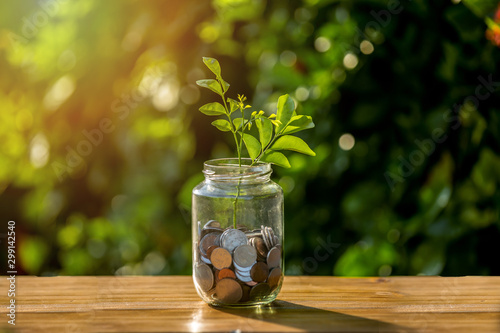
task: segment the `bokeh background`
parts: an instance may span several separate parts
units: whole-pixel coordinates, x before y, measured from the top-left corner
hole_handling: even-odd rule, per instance
[[[299,113],[313,116],[317,127],[300,134],[317,153],[317,157],[290,155],[292,169],[275,168],[273,179],[285,189],[286,274],[355,276],[500,274],[498,257],[500,240],[500,118],[499,89],[500,33],[497,1],[461,0],[340,1],[328,0],[279,1],[248,0],[178,1],[92,0],[0,1],[0,170],[1,264],[5,270],[7,221],[16,220],[17,267],[20,274],[67,275],[191,274],[190,190],[202,179],[202,162],[210,158],[234,156],[232,137],[210,126],[211,119],[197,111],[200,106],[215,99],[213,93],[197,88],[195,80],[212,77],[201,61],[203,55],[220,59],[225,80],[231,83],[230,96],[245,94],[255,109],[273,113],[278,95],[288,93],[295,99]]]

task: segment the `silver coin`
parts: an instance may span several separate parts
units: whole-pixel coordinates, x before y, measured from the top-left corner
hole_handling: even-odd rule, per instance
[[[274,236],[274,233],[272,228],[270,227],[266,227],[267,229],[268,234],[271,240]]]
[[[268,249],[271,249],[272,247],[270,242],[269,239],[266,227],[262,226],[262,239],[263,239],[265,244]]]
[[[275,246],[279,245],[279,240],[278,236],[275,235],[273,241],[273,245]]]
[[[256,261],[249,266],[247,267],[242,267],[237,264],[233,261],[233,264],[235,268],[235,270],[242,272],[250,272],[250,271],[252,267],[255,263]]]
[[[257,253],[256,249],[252,246],[247,244],[239,246],[235,249],[233,255],[235,265],[236,264],[241,267],[251,267],[255,262],[257,258]]]
[[[251,275],[250,271],[246,272],[241,271],[237,270],[234,271],[236,275],[237,272],[240,276],[245,277],[251,277]]]
[[[202,229],[199,235],[200,240],[201,239],[210,233],[215,233],[213,232],[220,234],[222,233],[222,229],[221,228],[211,227],[207,227]]]
[[[221,234],[218,232],[213,232],[204,236],[200,241],[199,246],[200,252],[202,256],[206,256],[208,248],[213,245],[220,246],[220,238]]]
[[[221,235],[221,246],[227,250],[231,253],[239,246],[244,245],[246,245],[248,241],[246,236],[244,232],[240,230],[236,229],[229,229],[225,231],[224,230],[223,237]]]
[[[215,220],[211,220],[207,222],[204,226],[204,228],[212,227],[214,228],[218,228],[220,229],[221,227],[220,222],[219,222]]]
[[[256,231],[249,231],[245,232],[246,235],[248,239],[255,237],[261,237],[262,235],[262,234],[260,230]]]
[[[212,264],[212,262],[210,261],[211,260],[203,256],[200,256],[201,260],[207,264]]]
[[[247,283],[245,282],[249,282],[253,280],[252,279],[250,276],[246,277],[247,276],[243,276],[238,272],[235,273],[235,274],[237,278],[241,281]]]
[[[198,286],[204,291],[208,291],[213,288],[212,287],[214,282],[214,276],[212,272],[212,270],[208,265],[204,264],[199,264],[195,266],[195,281]]]

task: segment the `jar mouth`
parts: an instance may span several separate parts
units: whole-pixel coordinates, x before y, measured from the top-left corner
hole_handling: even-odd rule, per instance
[[[207,179],[220,181],[247,180],[258,180],[264,178],[270,179],[269,178],[272,171],[271,164],[266,162],[258,162],[252,165],[252,160],[249,158],[242,158],[240,167],[238,158],[222,158],[220,159],[215,159],[209,160],[204,163],[204,168],[203,172]]]

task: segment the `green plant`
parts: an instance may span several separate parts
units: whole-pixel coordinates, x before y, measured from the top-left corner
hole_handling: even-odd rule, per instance
[[[218,119],[212,122],[213,126],[224,132],[232,132],[236,146],[239,166],[241,167],[243,145],[246,147],[248,154],[252,161],[251,166],[260,161],[275,164],[287,168],[292,167],[285,155],[279,151],[286,150],[294,151],[308,155],[315,156],[315,152],[301,139],[290,134],[314,127],[312,117],[304,115],[296,115],[295,104],[292,98],[287,94],[280,96],[277,103],[277,112],[266,117],[264,111],[253,111],[248,119],[244,111],[252,107],[245,104],[246,96],[238,94],[238,101],[225,96],[230,86],[222,77],[220,64],[215,58],[203,57],[203,62],[215,74],[216,79],[197,80],[196,84],[214,92],[222,98],[223,103],[213,102],[204,105],[198,110],[209,116],[224,116],[228,119]],[[236,207],[240,194],[241,178],[237,186],[237,191],[233,204],[233,227],[236,228],[237,211]],[[258,130],[259,139],[249,133],[254,122]]]
[[[248,119],[245,114],[245,110],[250,109],[251,105],[245,105],[246,97],[238,94],[238,101],[225,96],[230,86],[222,77],[220,64],[215,58],[203,57],[203,62],[215,75],[217,79],[205,79],[196,81],[199,86],[209,89],[217,94],[222,98],[223,104],[214,102],[203,105],[199,110],[209,116],[224,116],[228,119],[218,119],[212,122],[213,126],[224,132],[232,132],[235,141],[239,163],[241,167],[242,149],[244,144],[252,161],[252,165],[260,161],[267,162],[288,168],[290,164],[287,157],[279,151],[286,150],[294,151],[308,155],[315,156],[315,152],[302,139],[290,134],[315,127],[312,118],[306,115],[296,115],[295,104],[292,98],[287,94],[279,97],[277,105],[277,112],[266,117],[264,111],[253,111]],[[259,140],[249,132],[253,124],[258,128]]]

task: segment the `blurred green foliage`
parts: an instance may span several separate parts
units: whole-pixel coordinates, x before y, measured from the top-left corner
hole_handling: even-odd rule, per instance
[[[293,169],[275,168],[274,179],[285,189],[286,274],[386,275],[423,274],[500,274],[497,258],[500,229],[500,120],[497,84],[479,90],[486,98],[473,102],[482,80],[500,82],[500,51],[485,38],[485,15],[494,15],[479,2],[423,1],[252,1],[248,0],[178,1],[21,1],[0,3],[0,214],[6,227],[7,220],[16,220],[18,270],[28,274],[189,274],[191,270],[190,190],[200,181],[203,160],[234,155],[231,141],[209,126],[197,107],[211,101],[209,92],[200,91],[193,83],[207,75],[200,57],[213,55],[221,62],[226,80],[232,84],[228,94],[245,93],[255,108],[273,112],[278,95],[289,93],[296,101],[300,114],[312,115],[317,128],[300,134],[318,154],[314,158],[298,155],[289,156]]]

